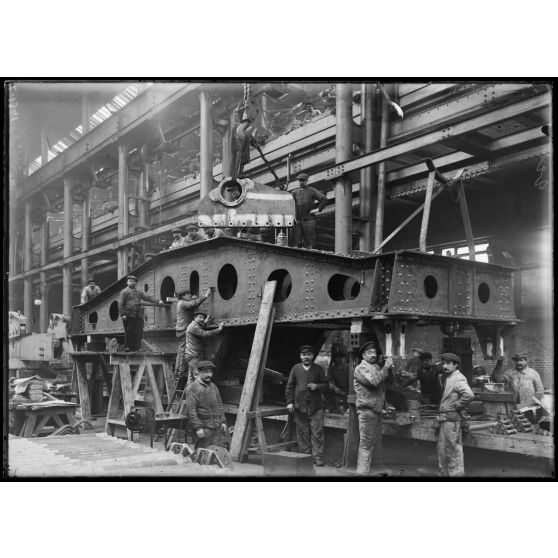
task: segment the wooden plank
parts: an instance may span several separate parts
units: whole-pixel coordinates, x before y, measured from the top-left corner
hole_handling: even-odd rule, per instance
[[[435,177],[435,171],[429,172],[426,190],[426,195],[424,204],[423,217],[421,227],[419,242],[419,250],[422,252],[426,252],[426,242],[431,208],[433,197],[433,189]]]
[[[238,414],[231,443],[230,455],[233,461],[240,461],[242,457],[242,451],[245,441],[248,425],[247,413],[254,410],[254,396],[259,382],[259,378],[265,365],[269,340],[268,331],[271,327],[273,311],[273,302],[277,281],[268,281],[265,285],[248,366],[242,391]],[[257,405],[257,399],[255,399],[255,405]]]
[[[89,384],[87,378],[86,363],[80,359],[75,363],[77,378],[79,398],[82,412],[82,417],[87,420],[91,420],[91,408],[89,396]]]
[[[164,378],[165,386],[167,397],[167,401],[169,405],[173,398],[176,387],[176,383],[174,377],[171,363],[167,360],[164,360],[162,366]]]
[[[267,444],[262,420],[261,416],[256,416],[255,420],[259,443],[260,450],[262,455],[266,453],[267,449]]]
[[[133,380],[132,389],[132,393],[135,400],[137,394],[145,371],[146,366],[146,362],[144,359],[139,365],[136,373]]]
[[[107,434],[114,436],[114,427],[110,424],[112,420],[119,419],[119,412],[118,412],[120,400],[122,396],[122,390],[120,378],[120,366],[115,366],[112,382],[112,388],[109,400],[105,430]]]
[[[50,419],[52,417],[49,415],[43,415],[37,424],[35,428],[35,431],[39,434],[40,434],[43,428]]]
[[[99,365],[100,365],[105,382],[109,390],[113,389],[112,388],[112,382],[110,373],[108,369],[108,366],[105,360],[103,355],[99,354],[98,356],[99,360]]]
[[[132,391],[132,383],[130,365],[128,362],[121,362],[119,366],[120,372],[120,380],[122,388],[122,396],[124,408],[124,420],[131,411],[134,406],[135,397]],[[128,437],[129,441],[133,439],[133,432],[127,428]]]
[[[27,416],[27,418],[22,429],[22,436],[27,438],[28,437],[32,437],[35,427],[37,415],[32,412]]]
[[[164,411],[159,391],[159,387],[154,372],[153,367],[151,362],[147,362],[146,365],[147,374],[152,391],[154,399],[155,413],[158,414],[163,413]]]
[[[459,181],[456,183],[456,187],[459,194],[459,201],[460,209],[466,236],[467,243],[469,251],[469,260],[475,260],[475,248],[474,241],[470,219],[468,209],[463,182]]]

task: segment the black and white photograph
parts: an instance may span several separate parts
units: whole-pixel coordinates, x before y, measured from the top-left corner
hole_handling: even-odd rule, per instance
[[[16,479],[275,479],[340,480],[554,478],[554,411],[552,82],[543,80],[237,79],[215,80],[6,80],[6,266],[5,325],[4,477]]]

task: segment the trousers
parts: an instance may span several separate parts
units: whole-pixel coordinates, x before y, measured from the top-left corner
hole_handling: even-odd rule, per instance
[[[198,375],[196,367],[197,363],[201,360],[197,357],[192,355],[186,354],[185,357],[185,361],[188,369],[187,386],[190,386],[194,382]]]
[[[178,342],[177,354],[176,358],[175,369],[175,375],[185,374],[187,368],[187,364],[185,359],[186,339],[186,330],[177,331],[176,330],[176,335]]]
[[[310,220],[299,221],[295,222],[291,239],[291,246],[298,247],[301,241],[302,241],[304,248],[312,249],[315,245],[316,235],[316,223],[315,219],[308,219]]]
[[[222,433],[221,428],[203,428],[204,432],[204,437],[199,439],[196,435],[195,449],[202,448],[206,448],[211,445],[214,445],[222,447],[227,447],[228,443],[228,439],[226,435]]]
[[[464,476],[464,462],[461,421],[446,421],[440,423],[440,428],[437,446],[437,450],[439,466],[439,475],[443,477],[455,477]]]
[[[125,334],[124,346],[131,351],[139,351],[141,348],[141,343],[143,336],[144,321],[142,317],[129,317],[123,321],[123,325]]]
[[[374,451],[381,453],[382,431],[382,423],[380,415],[369,409],[357,410],[359,429],[359,438],[360,436],[357,464],[357,474],[368,474],[370,471],[370,467]]]
[[[320,409],[311,414],[294,410],[295,421],[298,447],[301,453],[311,454],[315,461],[322,461],[325,441],[324,436],[324,411]]]

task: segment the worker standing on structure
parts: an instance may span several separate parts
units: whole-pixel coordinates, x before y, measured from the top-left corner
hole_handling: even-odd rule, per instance
[[[100,287],[95,284],[95,280],[92,278],[90,278],[87,283],[82,292],[81,297],[81,304],[87,302],[96,296],[101,293]]]
[[[378,447],[382,436],[382,414],[384,409],[385,399],[384,381],[387,377],[390,369],[393,365],[392,356],[387,358],[382,368],[377,364],[378,358],[375,342],[368,342],[360,347],[362,362],[355,368],[353,380],[356,398],[356,409],[358,417],[360,438],[357,462],[357,473],[365,475],[369,473],[374,449]]]
[[[318,208],[318,212],[323,210],[327,203],[327,197],[316,189],[312,187],[307,186],[308,175],[304,173],[300,173],[297,178],[299,182],[299,188],[293,189],[292,194],[295,200],[296,210],[296,215],[295,224],[291,241],[291,246],[298,247],[301,242],[304,248],[314,249],[316,239],[316,225],[315,216],[312,212],[315,200],[319,202]]]
[[[137,277],[128,274],[127,279],[127,286],[120,294],[118,306],[119,313],[122,319],[125,333],[124,351],[136,351],[140,350],[143,336],[144,320],[144,310],[141,301],[151,302],[155,304],[164,305],[163,300],[158,300],[146,294],[136,290]]]
[[[462,414],[469,402],[473,399],[474,395],[464,375],[459,371],[460,359],[456,354],[447,352],[441,355],[443,369],[442,374],[442,396],[439,409],[440,413],[439,417],[440,427],[437,449],[439,465],[439,475],[445,477],[455,477],[464,476],[464,467],[462,433],[461,423],[463,416]]]
[[[193,311],[210,297],[212,291],[209,287],[200,299],[196,295],[192,295],[189,289],[184,289],[176,293],[178,299],[177,310],[176,335],[178,342],[178,346],[175,369],[175,373],[179,378],[177,389],[183,390],[187,380],[186,346],[186,331],[193,318]]]
[[[225,446],[227,427],[221,398],[217,387],[212,381],[215,365],[209,361],[199,361],[198,366],[198,376],[187,392],[186,399],[186,410],[189,424],[196,435],[195,449],[205,448],[211,445]]]
[[[544,394],[544,387],[539,374],[536,370],[527,366],[527,354],[524,352],[519,352],[512,357],[515,367],[506,371],[504,375],[506,386],[514,391],[516,402],[521,406],[529,405],[533,404],[533,396],[540,400]]]
[[[184,238],[185,245],[191,244],[198,241],[207,240],[207,238],[203,232],[201,233],[199,232],[199,228],[196,224],[192,223],[187,225],[185,229],[187,234]]]
[[[207,321],[208,315],[202,311],[195,311],[193,315],[194,319],[188,326],[186,330],[186,338],[185,359],[188,366],[188,376],[187,385],[189,386],[193,383],[197,376],[197,366],[198,362],[206,358],[206,340],[223,332],[224,325],[221,321],[217,329],[208,329]]]
[[[323,368],[313,362],[314,358],[314,348],[308,344],[299,348],[301,362],[294,365],[290,372],[286,387],[286,399],[289,412],[294,412],[298,446],[301,453],[312,454],[315,465],[320,467],[324,465],[323,457],[324,443],[324,414],[322,396],[328,389],[328,382]]]

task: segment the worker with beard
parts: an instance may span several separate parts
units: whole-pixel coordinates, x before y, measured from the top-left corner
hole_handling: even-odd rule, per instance
[[[358,418],[360,439],[357,462],[357,473],[366,476],[369,472],[374,450],[381,443],[382,431],[382,425],[381,420],[385,402],[384,382],[388,375],[390,369],[394,364],[391,356],[386,359],[382,369],[378,364],[378,356],[376,347],[374,342],[366,342],[360,349],[362,361],[355,369],[353,379],[356,398],[356,409]]]
[[[205,448],[211,445],[226,447],[228,431],[221,398],[217,387],[212,381],[215,365],[209,361],[200,361],[197,365],[197,378],[189,388],[186,397],[186,410],[189,424],[196,436],[195,448]]]
[[[294,414],[299,452],[313,455],[314,464],[319,467],[324,465],[323,457],[324,445],[324,414],[322,396],[328,389],[328,382],[323,368],[313,362],[314,358],[314,348],[309,345],[304,345],[299,348],[300,362],[293,366],[290,372],[286,388],[286,399],[289,412]]]
[[[504,378],[506,387],[514,391],[516,404],[517,402],[520,407],[533,404],[533,396],[540,400],[544,394],[544,387],[539,374],[536,370],[527,366],[527,354],[524,352],[520,352],[511,357],[515,365],[513,369],[507,370],[504,374]]]
[[[439,408],[440,412],[439,417],[440,428],[437,446],[440,477],[455,477],[464,476],[464,466],[462,432],[461,423],[464,411],[470,401],[475,397],[469,385],[466,378],[459,370],[460,364],[460,357],[453,353],[448,352],[441,355],[442,365],[442,396]]]

